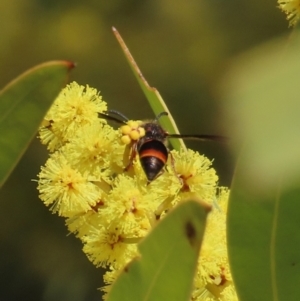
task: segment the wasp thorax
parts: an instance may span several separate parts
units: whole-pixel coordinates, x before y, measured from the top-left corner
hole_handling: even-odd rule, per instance
[[[126,125],[123,125],[120,129],[122,135],[121,140],[124,144],[129,144],[133,141],[136,141],[145,136],[145,129],[140,125],[142,125],[142,121],[135,121],[129,120]]]

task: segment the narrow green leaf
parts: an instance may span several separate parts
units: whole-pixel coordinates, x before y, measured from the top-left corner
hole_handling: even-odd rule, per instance
[[[292,301],[300,299],[300,237],[299,233],[300,225],[299,213],[300,209],[300,186],[283,189],[287,186],[284,182],[284,177],[278,177],[277,186],[263,193],[255,188],[261,184],[248,177],[245,173],[247,166],[247,158],[243,153],[239,160],[231,190],[229,202],[227,222],[228,240],[228,249],[231,269],[236,287],[241,301],[258,301],[263,300]]]
[[[244,158],[242,156],[237,167],[232,185],[229,201],[227,220],[227,229],[228,251],[231,270],[236,288],[239,296],[239,301],[244,301],[275,300],[273,298],[271,272],[271,261],[270,259],[272,226],[273,216],[275,208],[276,191],[272,191],[263,198],[256,195],[255,184],[244,176],[243,172],[245,167],[242,163]]]
[[[163,117],[159,120],[164,129],[170,133],[179,134],[179,131],[173,118],[171,114],[161,96],[156,88],[150,86],[144,77],[124,41],[118,31],[113,27],[113,31],[122,49],[131,68],[149,103],[153,111],[156,116],[162,112],[168,112],[168,116]],[[181,148],[186,149],[185,145],[182,139],[171,139],[170,142],[175,150],[180,150]]]
[[[0,93],[0,188],[17,163],[28,146],[43,118],[53,101],[67,80],[67,75],[70,69],[74,67],[73,63],[66,61],[54,61],[39,65],[27,71],[8,84]]]
[[[299,236],[300,222],[299,216],[300,208],[300,186],[284,191],[281,191],[276,204],[276,215],[274,219],[273,229],[273,245],[271,246],[274,251],[272,254],[272,261],[275,278],[273,279],[274,285],[277,289],[278,300],[285,301],[300,300],[300,234]]]
[[[300,209],[300,139],[298,133],[300,126],[300,105],[299,98],[300,58],[299,53],[300,41],[296,35],[291,39],[284,37],[260,47],[238,59],[231,71],[227,75],[225,92],[227,113],[229,117],[228,130],[231,134],[232,140],[236,142],[236,146],[244,144],[237,165],[230,193],[227,222],[228,248],[231,270],[240,301],[257,301],[264,300],[289,301],[300,300],[300,237],[299,233],[300,223],[299,215]],[[236,147],[235,152],[241,151]]]
[[[137,300],[142,301],[164,301],[168,300],[177,301],[189,301],[200,248],[204,232],[207,217],[210,207],[197,201],[189,201],[180,205],[168,214],[148,236],[140,243],[139,248],[141,257],[131,262],[115,282],[109,295],[108,301],[114,301],[118,300],[127,301]]]

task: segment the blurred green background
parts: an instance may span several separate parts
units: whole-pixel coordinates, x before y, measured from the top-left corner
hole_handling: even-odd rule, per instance
[[[226,106],[220,95],[220,80],[224,77],[232,59],[240,53],[276,36],[289,29],[284,15],[276,8],[276,0],[193,0],[185,1],[157,0],[147,1],[135,0],[125,1],[117,0],[103,1],[89,0],[85,1],[15,0],[1,0],[0,5],[0,83],[1,87],[25,70],[42,62],[55,59],[67,59],[77,63],[77,68],[73,71],[70,79],[99,89],[111,108],[116,109],[133,119],[153,118],[152,113],[111,31],[112,25],[118,29],[131,51],[148,82],[158,89],[173,114],[181,133],[225,134],[222,107]],[[32,181],[47,158],[45,148],[35,139],[14,172],[0,192],[1,211],[0,301],[27,300],[56,300],[89,301],[101,299],[101,293],[97,290],[102,284],[102,271],[91,264],[82,252],[80,242],[67,232],[63,219],[51,214],[37,197],[36,183]],[[235,158],[231,157],[226,145],[212,143],[188,142],[187,145],[214,160],[214,165],[220,177],[220,184],[230,186]]]

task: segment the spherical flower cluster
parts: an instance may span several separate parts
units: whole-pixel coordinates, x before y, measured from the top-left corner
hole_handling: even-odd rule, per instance
[[[227,189],[217,187],[218,178],[209,159],[192,150],[178,151],[172,150],[164,172],[149,184],[137,154],[129,168],[129,159],[133,144],[146,134],[139,121],[129,121],[120,130],[112,128],[103,117],[107,109],[107,105],[95,89],[81,86],[76,83],[71,83],[60,94],[47,114],[39,132],[42,143],[47,145],[50,155],[38,176],[38,187],[40,198],[51,211],[65,218],[68,229],[83,242],[83,250],[94,265],[109,268],[104,277],[106,285],[103,289],[106,293],[110,290],[110,286],[127,263],[138,255],[137,244],[170,209],[194,195],[213,205],[214,210],[209,216],[207,229],[201,252],[192,299],[197,301],[212,300],[237,300],[232,282],[227,258],[225,222],[228,193]]]
[[[133,141],[136,141],[144,136],[145,136],[145,130],[142,126],[141,128],[142,121],[131,121],[131,120],[127,122],[127,124],[120,127],[120,131],[122,135],[121,140],[124,144],[129,144]]]

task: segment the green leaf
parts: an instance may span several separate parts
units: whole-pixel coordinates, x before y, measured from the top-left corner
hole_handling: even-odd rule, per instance
[[[67,80],[67,76],[70,69],[74,67],[73,63],[66,61],[54,61],[39,65],[27,71],[8,84],[0,93],[0,187],[1,187],[18,162],[28,146],[31,140],[34,136],[43,118],[47,111]]]
[[[283,189],[288,186],[284,181],[284,177],[277,179],[277,186],[262,193],[256,189],[260,184],[259,176],[256,181],[245,176],[246,159],[242,153],[237,167],[230,195],[227,220],[228,242],[228,251],[234,282],[241,301],[258,301],[263,300],[292,301],[300,299],[300,237],[299,233],[300,225],[299,213],[300,209],[300,186]]]
[[[190,297],[193,281],[206,222],[206,218],[209,211],[210,207],[197,201],[187,201],[177,207],[167,215],[139,245],[141,257],[134,260],[128,265],[116,281],[113,286],[107,301],[114,301],[118,300],[127,301],[137,300],[142,301],[164,301],[168,300],[177,301],[188,301]]]
[[[144,77],[125,43],[120,35],[117,30],[113,27],[113,31],[122,49],[133,72],[151,107],[153,111],[156,116],[162,112],[167,112],[169,116],[162,117],[159,121],[164,129],[170,133],[175,134],[179,134],[179,131],[173,118],[171,114],[161,96],[156,88],[150,86]],[[171,139],[170,142],[172,144],[173,148],[179,151],[181,149],[187,149],[182,139]]]
[[[256,49],[240,58],[227,76],[225,93],[229,119],[228,130],[231,134],[236,153],[240,152],[239,146],[243,145],[233,179],[229,201],[227,222],[228,248],[229,257],[233,278],[240,301],[258,301],[262,300],[291,301],[300,300],[300,220],[299,216],[300,208],[300,136],[298,132],[300,128],[300,94],[299,89],[300,67],[300,40],[296,36],[290,40],[285,37]]]

